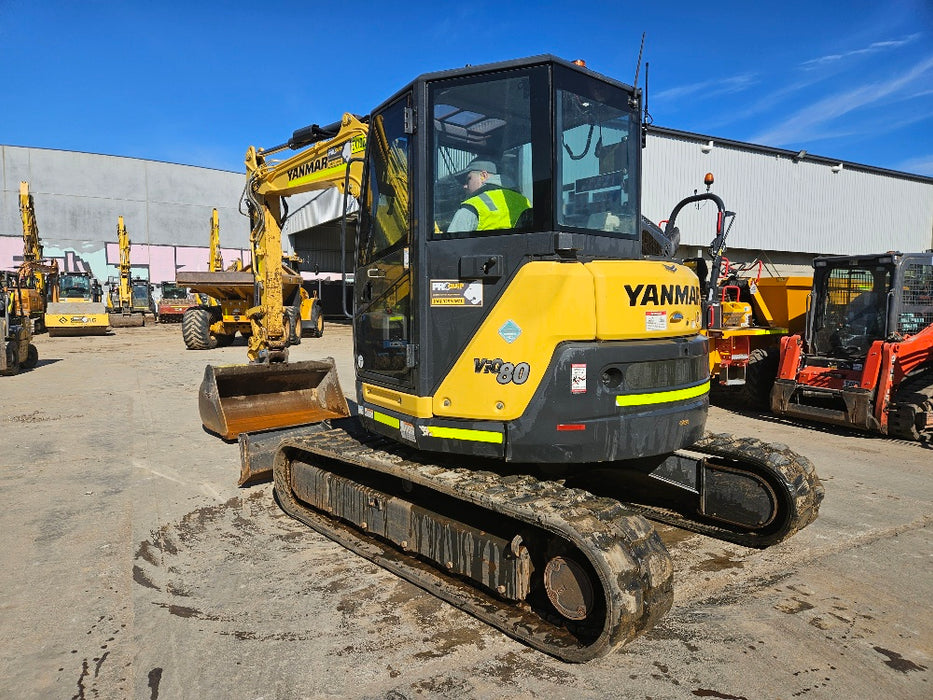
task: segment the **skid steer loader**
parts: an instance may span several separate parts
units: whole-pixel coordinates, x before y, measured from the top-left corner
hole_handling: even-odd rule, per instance
[[[888,253],[872,255],[816,257],[812,299],[805,332],[782,339],[779,371],[771,396],[771,408],[776,414],[885,434],[913,441],[933,437],[933,253]]]
[[[586,661],[611,651],[653,626],[673,603],[673,564],[648,517],[748,546],[764,547],[783,541],[815,519],[824,491],[810,461],[780,445],[705,433],[710,375],[699,280],[690,269],[664,258],[644,259],[640,248],[641,90],[549,55],[419,76],[372,112],[358,136],[344,138],[341,126],[296,131],[293,145],[319,140],[318,158],[274,168],[292,186],[323,172],[362,200],[356,250],[353,321],[356,398],[352,417],[262,434],[260,454],[241,450],[257,470],[272,469],[276,500],[286,512],[334,540],[521,641],[566,661]],[[217,368],[208,370],[200,392],[202,422],[226,437],[261,421],[273,387],[256,380],[262,373],[244,372],[236,381],[262,394],[221,389]],[[274,305],[251,314],[270,360],[285,352],[280,309]],[[282,221],[276,199],[253,203],[254,234],[277,235]],[[324,378],[327,374],[291,381],[302,363],[282,363],[275,383],[290,393]],[[246,407],[235,419],[217,420],[233,405]],[[248,164],[269,152],[251,150]],[[358,121],[347,114],[343,129]]]

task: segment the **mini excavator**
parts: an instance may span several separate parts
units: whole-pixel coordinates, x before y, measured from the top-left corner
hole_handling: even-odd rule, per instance
[[[642,91],[551,55],[422,75],[374,110],[351,141],[343,130],[312,127],[295,133],[294,146],[318,139],[316,159],[274,169],[290,184],[323,172],[359,200],[353,316],[356,400],[350,417],[286,429],[270,445],[275,498],[287,513],[350,549],[536,649],[579,663],[606,654],[653,626],[673,604],[673,565],[648,517],[749,547],[766,547],[785,540],[816,518],[824,491],[811,463],[784,446],[705,432],[710,376],[699,279],[691,270],[670,260],[642,256],[640,199]],[[290,395],[316,393],[315,376],[283,361],[237,377],[240,387],[218,386],[218,368],[207,368],[199,397],[204,427],[229,439],[264,427],[280,408],[278,427],[304,415],[269,400],[278,386]],[[521,192],[533,205],[511,228],[450,232],[447,227],[464,197],[463,176],[475,159],[493,162],[501,185]],[[277,307],[254,311],[270,360],[285,350]],[[254,232],[275,238],[281,226],[277,201],[253,202]],[[283,194],[292,186],[248,186],[251,193]],[[275,286],[275,265],[262,283]]]

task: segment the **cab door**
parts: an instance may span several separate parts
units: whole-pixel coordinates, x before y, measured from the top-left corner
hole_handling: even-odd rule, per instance
[[[410,92],[371,117],[367,149],[367,179],[363,201],[354,286],[355,302],[354,325],[355,358],[360,379],[407,388],[412,387],[412,369],[414,365],[411,287],[411,224],[409,163],[411,134]]]

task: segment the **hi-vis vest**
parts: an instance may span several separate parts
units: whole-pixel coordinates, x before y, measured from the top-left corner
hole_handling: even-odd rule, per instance
[[[530,201],[522,194],[513,190],[501,188],[484,191],[463,201],[462,206],[469,206],[476,211],[478,218],[477,230],[489,230],[514,228],[521,214],[532,206]]]

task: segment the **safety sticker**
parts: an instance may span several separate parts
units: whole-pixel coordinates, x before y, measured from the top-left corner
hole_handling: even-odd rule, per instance
[[[404,421],[400,421],[400,431],[402,438],[407,440],[411,442],[415,442],[415,431],[414,426],[412,423]]]
[[[464,306],[479,307],[483,306],[483,286],[481,281],[477,280],[467,282],[459,280],[430,280],[430,306]]]
[[[521,335],[522,331],[520,327],[512,320],[508,320],[503,326],[499,328],[498,333],[507,343],[511,344]]]
[[[586,380],[587,368],[586,364],[571,364],[571,392],[574,394],[586,393]]]
[[[668,329],[668,324],[667,311],[663,310],[659,311],[645,311],[645,331],[664,331]]]

